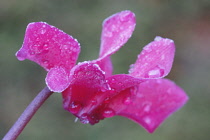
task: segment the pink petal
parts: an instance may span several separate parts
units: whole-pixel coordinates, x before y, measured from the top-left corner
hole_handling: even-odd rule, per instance
[[[106,97],[101,97],[106,95],[105,93],[110,90],[109,85],[106,83],[105,76],[104,72],[102,71],[98,65],[90,62],[83,62],[74,67],[71,72],[70,77],[70,85],[63,93],[63,100],[64,108],[75,115],[84,123],[89,123],[90,119],[88,117],[87,119],[87,114],[102,102],[102,100]]]
[[[100,57],[105,57],[112,54],[118,50],[119,50],[122,45],[124,45],[131,36],[134,30],[136,22],[134,13],[133,13],[130,11],[122,11],[111,16],[104,20],[103,25],[102,33],[101,38],[101,44]]]
[[[152,133],[167,117],[180,108],[187,102],[188,98],[185,92],[171,81],[166,79],[159,79],[155,80],[148,80],[147,81],[140,84],[134,88],[123,90],[119,95],[114,97],[110,102],[107,108],[111,108],[115,113],[116,115],[120,115],[128,118],[138,123],[143,126],[146,130]]]
[[[128,40],[131,36],[134,30],[136,22],[135,15],[130,11],[122,11],[111,16],[104,20],[103,25],[102,33],[101,36],[101,40],[100,53],[99,60],[103,61],[107,61],[105,62],[101,62],[102,64],[100,64],[99,62],[100,67],[106,67],[102,65],[103,64],[105,63],[106,63],[108,68],[106,70],[102,69],[103,70],[107,73],[112,73],[112,68],[111,70],[112,64],[110,58],[103,60],[104,58],[109,56],[114,53],[122,47]]]
[[[105,76],[108,77],[112,75],[113,68],[112,64],[111,59],[110,57],[105,57],[104,59],[100,60],[94,60],[91,62],[98,64],[101,69],[105,72]]]
[[[20,60],[28,59],[37,63],[49,72],[46,78],[46,82],[49,88],[50,89],[55,92],[60,92],[64,90],[68,85],[69,83],[68,79],[69,73],[71,69],[75,64],[77,60],[80,50],[80,46],[76,39],[53,26],[50,25],[44,22],[36,22],[34,23],[30,23],[27,27],[24,40],[22,47],[16,54],[17,58]]]
[[[135,64],[131,65],[132,68],[129,71],[132,76],[143,78],[158,78],[165,77],[170,72],[172,65],[174,57],[175,50],[175,46],[173,40],[161,38],[162,37],[156,37],[155,40],[144,47],[143,50],[138,57],[137,62],[136,60]]]
[[[119,93],[121,91],[131,87],[136,86],[143,82],[144,81],[145,81],[144,79],[136,78],[131,76],[127,74],[117,74],[119,75],[114,75],[110,77],[107,78],[107,84],[108,82],[110,86],[114,92]]]
[[[24,40],[22,47],[16,54],[16,55],[19,60],[23,60],[28,59],[37,63],[47,70],[48,71],[52,68],[57,66],[62,67],[66,70],[70,70],[75,64],[78,57],[79,51],[80,53],[80,48],[79,44],[76,39],[60,30],[59,29],[44,22],[37,22],[33,23],[30,23],[27,27]]]
[[[69,85],[69,74],[61,67],[53,67],[55,68],[51,68],[47,75],[46,79],[46,83],[50,90],[56,92],[61,92],[66,89]]]

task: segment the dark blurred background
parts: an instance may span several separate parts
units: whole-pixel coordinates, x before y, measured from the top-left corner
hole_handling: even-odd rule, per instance
[[[114,117],[103,121],[93,126],[81,124],[80,122],[74,123],[75,117],[62,108],[62,99],[59,93],[53,94],[38,111],[18,139],[25,140],[81,140],[143,140],[209,140],[210,138],[210,35],[210,0],[109,0],[16,0],[0,0],[0,101],[0,137],[3,137],[30,102],[45,85],[44,80],[46,73],[40,66],[28,60],[21,62],[16,59],[15,54],[22,44],[26,27],[28,23],[36,21],[44,21],[61,29],[67,33],[78,39],[82,47],[81,53],[78,61],[97,59],[100,43],[101,25],[103,20],[114,13],[124,10],[131,10],[136,14],[137,22],[136,28],[132,37],[124,47],[112,57],[115,69],[114,73],[127,73],[130,64],[134,63],[137,56],[143,47],[154,39],[156,35],[173,39],[176,45],[176,54],[174,64],[171,73],[166,77],[176,82],[179,85],[188,93],[190,100],[184,107],[169,118],[152,134],[150,134],[137,124],[123,117]]]

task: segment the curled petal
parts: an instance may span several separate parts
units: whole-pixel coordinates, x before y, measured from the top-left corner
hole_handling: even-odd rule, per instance
[[[165,79],[154,79],[152,80],[148,80],[144,82],[133,88],[124,90],[120,94],[113,98],[109,104],[108,108],[110,108],[117,114],[115,115],[120,115],[128,118],[138,123],[144,127],[145,129],[151,133],[170,115],[174,112],[178,110],[180,108],[187,102],[188,98],[184,91],[179,87],[172,82],[172,81]]]
[[[106,73],[112,73],[112,69],[108,69],[112,67],[112,64],[110,58],[103,60],[105,57],[109,57],[112,54],[119,50],[128,40],[131,36],[134,30],[136,23],[135,14],[130,11],[122,11],[111,16],[104,20],[102,29],[101,40],[100,52],[99,59],[97,60],[103,61],[107,61],[105,62],[101,62],[99,63],[100,67],[110,67],[104,70]],[[104,63],[108,64],[106,65],[108,66],[103,66]]]
[[[103,58],[105,59],[99,60],[95,60],[91,62],[98,64],[101,69],[105,72],[105,76],[108,77],[112,75],[113,68],[111,60],[111,59],[108,55],[108,57]]]
[[[161,78],[166,76],[170,72],[173,62],[175,50],[175,46],[173,40],[163,38],[159,37],[156,37],[155,40],[144,47],[143,50],[138,57],[137,62],[136,60],[135,64],[131,65],[131,69],[129,71],[130,75],[137,77],[144,78]]]
[[[30,23],[27,27],[24,40],[22,47],[16,54],[17,58],[20,60],[28,59],[37,63],[41,66],[46,70],[49,71],[51,68],[56,67],[61,67],[64,69],[69,71],[75,64],[79,54],[80,50],[80,46],[76,39],[53,26],[50,25],[44,22],[33,22],[35,23]]]
[[[69,83],[68,78],[70,70],[75,64],[77,60],[80,50],[80,46],[76,39],[53,26],[50,25],[44,22],[33,22],[35,23],[30,23],[27,27],[23,44],[21,48],[16,54],[17,58],[20,60],[28,59],[37,63],[49,72],[46,78],[46,83],[51,90],[55,92],[59,92],[63,91],[67,87]]]
[[[87,114],[96,106],[100,104],[102,99],[101,100],[101,96],[105,95],[106,91],[109,91],[109,85],[106,83],[105,76],[104,72],[102,71],[98,65],[90,62],[84,62],[75,66],[72,70],[70,76],[70,84],[68,88],[64,91],[63,92],[62,91],[64,108],[75,115],[84,123],[89,123],[90,119],[88,118],[86,114]]]
[[[69,85],[69,74],[67,73],[66,72],[62,67],[58,68],[60,67],[54,67],[56,68],[51,68],[47,75],[46,80],[45,78],[46,82],[46,83],[50,90],[56,92],[61,92],[66,89]]]

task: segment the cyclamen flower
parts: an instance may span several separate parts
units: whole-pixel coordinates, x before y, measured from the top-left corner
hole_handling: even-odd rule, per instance
[[[45,69],[48,73],[46,77],[46,83],[49,89],[54,92],[61,92],[63,97],[63,103],[64,109],[72,113],[83,123],[87,123],[94,124],[105,118],[113,117],[117,115],[126,117],[143,126],[147,131],[152,132],[170,115],[181,107],[187,102],[188,98],[186,94],[181,88],[171,81],[167,79],[162,79],[170,72],[174,58],[175,48],[173,40],[160,37],[156,37],[154,41],[145,46],[134,64],[132,64],[128,74],[124,74],[112,75],[112,64],[110,56],[120,49],[128,40],[131,36],[134,30],[136,22],[134,13],[130,11],[122,11],[111,16],[104,21],[103,25],[99,58],[95,60],[82,62],[75,66],[80,50],[80,46],[76,39],[60,30],[44,22],[40,22],[30,23],[27,28],[22,48],[18,51],[16,55],[19,60],[28,59],[37,63]]]

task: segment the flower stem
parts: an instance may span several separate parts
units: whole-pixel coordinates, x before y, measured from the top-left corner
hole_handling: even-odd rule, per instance
[[[36,112],[40,107],[53,92],[52,92],[47,88],[49,87],[45,87],[33,100],[28,106],[18,119],[8,132],[4,137],[2,140],[16,140],[17,138],[25,127],[30,120]]]

